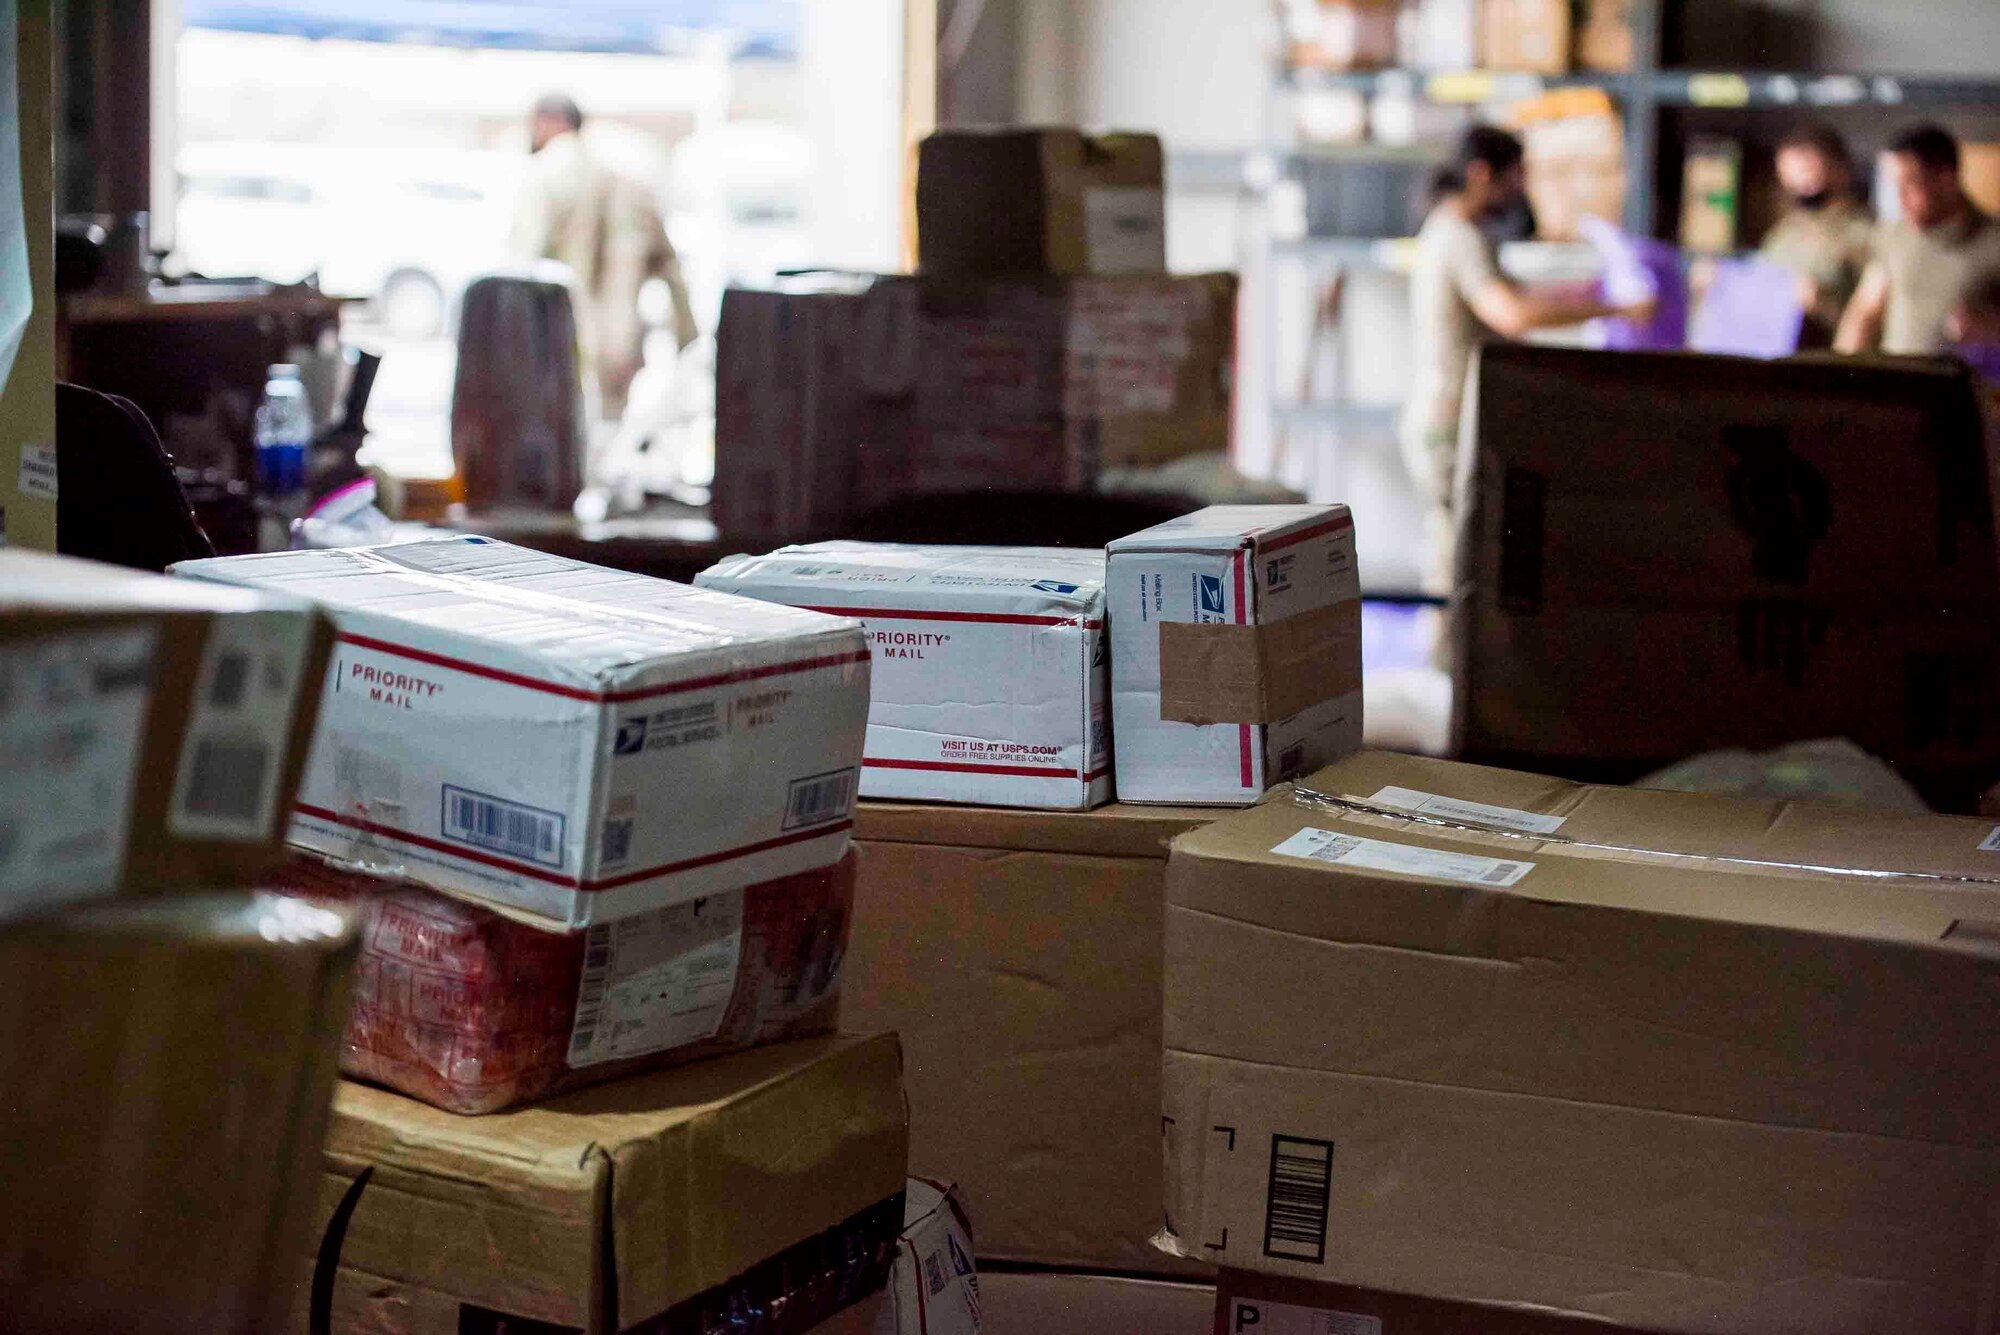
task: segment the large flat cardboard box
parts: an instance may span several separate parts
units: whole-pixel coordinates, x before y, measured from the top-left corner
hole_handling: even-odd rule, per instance
[[[2000,1075],[1990,1057],[2000,1004],[2000,843],[1991,822],[1571,784],[1541,776],[1365,752],[1304,780],[1297,791],[1179,837],[1170,860],[1165,982],[1169,1229],[1181,1250],[1232,1267],[1454,1300],[1519,1304],[1688,1335],[1856,1335],[1888,1329],[1965,1335],[1990,1329],[2000,1259]]]
[[[718,334],[718,397],[714,518],[726,539],[747,549],[849,536],[849,525],[877,508],[916,495],[951,494],[970,506],[974,491],[1089,491],[1103,469],[1155,465],[1228,448],[1237,284],[1232,274],[1058,278],[810,277],[726,294]]]
[[[1016,129],[951,128],[932,133],[919,145],[916,194],[918,268],[926,274],[964,277],[1032,273],[1068,276],[1164,273],[1166,265],[1162,144],[1156,135],[1141,133],[1085,134],[1071,127]]]
[[[1483,351],[1473,376],[1454,617],[1455,751],[1469,759],[1623,781],[1703,750],[1844,736],[1896,766],[1940,807],[1961,809],[2000,773],[2000,597],[1984,439],[1972,377],[1955,362],[1749,359],[1496,346]]]
[[[1345,506],[1213,505],[1110,543],[1107,608],[1112,622],[1112,697],[1117,793],[1130,802],[1250,804],[1276,783],[1359,748],[1362,720],[1360,601],[1352,516]]]
[[[832,865],[845,853],[867,716],[870,655],[858,623],[550,556],[481,537],[453,537],[371,548],[280,553],[180,563],[179,576],[284,593],[322,604],[339,629],[314,747],[287,837],[298,846],[573,930]]]
[[[0,916],[117,891],[144,893],[252,885],[259,872],[283,859],[283,832],[306,760],[333,635],[328,621],[302,600],[186,584],[157,575],[23,550],[0,550]]]
[[[1643,1335],[1635,1329],[1526,1306],[1465,1303],[1226,1269],[1220,1273],[1212,1328],[1215,1335]]]
[[[1161,1223],[1159,1088],[1160,961],[1166,843],[1215,812],[1111,805],[1083,814],[863,802],[858,813],[858,883],[843,997],[844,1019],[853,1027],[898,1029],[905,1044],[914,1173],[955,1180],[963,1192],[982,1257],[1025,1263],[1146,1273],[1188,1269],[1148,1245]]]
[[[85,905],[0,926],[0,1233],[0,1308],[7,1328],[53,1333],[143,1329],[178,1335],[258,1335],[281,1328],[302,1271],[356,943],[350,927],[334,913],[271,896],[191,896],[153,904]]]
[[[897,1040],[884,1036],[817,1039],[762,1049],[589,1089],[517,1111],[470,1119],[354,1083],[340,1086],[327,1140],[319,1203],[321,1284],[331,1284],[324,1329],[358,1335],[391,1326],[406,1335],[533,1330],[599,1335],[708,1329],[734,1298],[788,1302],[802,1331],[884,1284],[902,1225],[907,1136]],[[311,1296],[301,1291],[293,1329],[305,1330]],[[856,1271],[854,1257],[876,1258]]]
[[[982,1335],[1209,1335],[1215,1304],[1215,1290],[1212,1284],[1062,1270],[987,1269],[979,1275],[983,1314]]]
[[[1109,799],[1111,787],[1110,700],[1102,550],[827,542],[728,558],[697,576],[696,585],[862,620],[873,656],[869,721],[860,789],[862,797],[1083,810]]]

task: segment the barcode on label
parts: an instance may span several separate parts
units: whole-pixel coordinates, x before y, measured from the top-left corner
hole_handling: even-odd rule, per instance
[[[784,828],[788,830],[829,822],[845,817],[850,812],[855,781],[855,771],[850,769],[794,780],[790,786]]]
[[[194,816],[253,822],[258,817],[267,773],[272,763],[271,749],[259,738],[239,739],[204,737],[196,742],[183,804],[185,811]]]
[[[1330,1198],[1333,1143],[1329,1141],[1273,1135],[1263,1253],[1268,1257],[1317,1263],[1324,1262]]]
[[[564,819],[559,813],[547,812],[447,785],[444,789],[443,835],[448,839],[557,867],[563,864],[562,842]]]
[[[245,696],[250,681],[252,663],[249,655],[241,652],[225,652],[218,658],[209,686],[208,703],[216,708],[231,710],[239,708]]]
[[[611,959],[610,924],[601,924],[590,928],[587,940],[583,974],[581,979],[568,1059],[572,1066],[587,1061],[594,1045],[597,1026],[603,1003]]]

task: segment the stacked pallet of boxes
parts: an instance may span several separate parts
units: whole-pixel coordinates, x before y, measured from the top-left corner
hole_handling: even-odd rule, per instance
[[[0,1309],[9,1328],[55,1332],[124,1329],[258,1333],[279,1328],[307,1233],[356,941],[342,918],[306,904],[247,892],[283,853],[282,832],[311,736],[332,635],[325,619],[303,603],[15,550],[0,552],[0,1082]]]
[[[289,553],[183,564],[185,580],[249,586],[320,604],[337,628],[319,724],[289,828],[294,857],[273,882],[352,916],[362,937],[353,1011],[338,1049],[349,1082],[339,1089],[316,1183],[318,1230],[291,1291],[293,1329],[669,1331],[734,1320],[743,1331],[798,1333],[882,1288],[905,1224],[906,1130],[897,1039],[834,1033],[853,882],[848,830],[868,699],[868,652],[854,621],[763,605],[544,556],[476,537],[372,549]]]
[[[1107,1333],[1203,1330],[1214,1298],[1207,1265],[1170,1258],[1150,1243],[1161,1224],[1159,1039],[1166,841],[1237,805],[1256,801],[1271,781],[1344,755],[1360,742],[1358,610],[1351,519],[1341,507],[1235,507],[1206,510],[1096,551],[914,547],[831,542],[726,560],[697,579],[704,586],[862,619],[876,658],[857,832],[861,856],[846,1004],[851,1022],[900,1031],[908,1053],[914,1170],[958,1180],[973,1218],[989,1330],[1027,1332],[1085,1319]]]
[[[919,171],[920,272],[914,276],[812,275],[725,294],[719,330],[714,518],[725,537],[746,547],[847,536],[856,522],[912,496],[947,494],[980,506],[972,493],[1089,491],[1102,469],[1151,466],[1228,447],[1236,285],[1233,274],[1167,275],[1159,144],[1152,136],[1040,131],[940,133],[923,143]]]

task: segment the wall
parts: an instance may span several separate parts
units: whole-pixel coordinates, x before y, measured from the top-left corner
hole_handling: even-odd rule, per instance
[[[812,139],[812,173],[808,187],[808,221],[816,262],[830,266],[892,272],[902,265],[904,147],[901,94],[905,80],[902,0],[844,0],[837,4],[817,1],[801,5],[800,73],[803,86],[803,123]]]

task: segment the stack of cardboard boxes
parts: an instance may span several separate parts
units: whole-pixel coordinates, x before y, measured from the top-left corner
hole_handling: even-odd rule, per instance
[[[252,1332],[278,1328],[306,1239],[356,941],[343,919],[304,904],[246,892],[282,853],[282,837],[312,731],[332,636],[326,619],[299,601],[199,586],[18,550],[0,552],[0,987],[0,1178],[8,1205],[0,1230],[0,1307],[13,1327],[56,1331],[131,1328]]]
[[[525,1321],[586,1332],[697,1328],[741,1307],[781,1313],[756,1330],[800,1331],[883,1286],[904,1221],[905,1121],[897,1040],[832,1035],[853,885],[848,833],[868,697],[868,651],[855,622],[619,574],[471,537],[376,549],[286,553],[183,564],[183,579],[280,592],[321,605],[338,630],[315,740],[288,827],[296,858],[275,883],[352,915],[364,938],[354,1006],[339,1048],[344,1071],[397,1090],[340,1087],[320,1171],[314,1286],[297,1290],[295,1319],[326,1330],[495,1331]]]
[[[1164,875],[1169,840],[1360,744],[1359,609],[1351,517],[1342,507],[1215,507],[1112,543],[1107,552],[819,544],[727,560],[697,579],[705,587],[861,617],[877,658],[856,830],[860,859],[845,1011],[851,1025],[898,1030],[907,1049],[913,1170],[958,1181],[975,1225],[988,1327],[1005,1335],[1089,1322],[1108,1333],[1204,1330],[1213,1302],[1209,1265],[1161,1253],[1160,1068]]]
[[[1233,275],[1169,276],[1166,267],[1160,144],[1146,135],[1083,136],[1073,130],[936,134],[921,149],[918,196],[920,273],[914,276],[813,275],[726,293],[719,331],[715,521],[726,537],[747,547],[845,536],[855,521],[911,495],[950,495],[969,507],[981,492],[1090,491],[1101,470],[1155,465],[1228,446],[1236,285]]]

